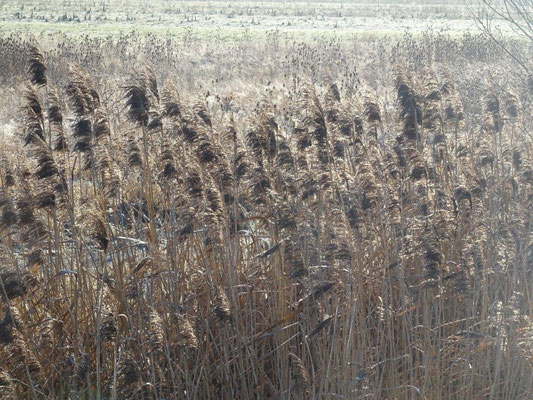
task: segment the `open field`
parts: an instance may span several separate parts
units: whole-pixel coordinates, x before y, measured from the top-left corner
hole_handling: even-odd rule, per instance
[[[471,32],[477,29],[470,19],[478,6],[467,1],[404,2],[392,1],[355,1],[351,2],[335,1],[324,2],[276,1],[182,1],[178,2],[156,1],[88,1],[84,2],[70,1],[24,1],[4,0],[0,8],[3,32],[24,31],[32,33],[61,31],[76,34],[87,34],[99,36],[113,35],[138,30],[142,32],[178,35],[186,28],[208,33],[214,30],[234,32],[245,29],[260,32],[275,30],[299,34],[321,34],[330,31],[342,34],[373,35],[397,35],[406,32],[419,33],[431,29],[435,31],[450,31],[454,34]],[[511,34],[509,27],[496,21],[497,27],[507,34]]]
[[[322,2],[0,1],[0,400],[46,399],[113,400],[227,399],[314,400],[360,399],[437,400],[529,400],[533,398],[533,77],[533,49],[527,41],[504,33],[504,48],[476,30],[463,2]],[[517,54],[526,64],[520,67],[508,54]]]

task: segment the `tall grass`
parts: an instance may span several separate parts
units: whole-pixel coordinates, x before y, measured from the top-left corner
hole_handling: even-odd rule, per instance
[[[378,98],[371,92],[358,97],[331,79],[292,81],[291,90],[267,91],[238,111],[230,99],[185,92],[170,78],[162,86],[151,68],[136,68],[122,85],[110,81],[121,94],[121,105],[107,103],[88,71],[72,65],[66,82],[54,82],[40,48],[33,46],[29,54],[27,88],[19,94],[25,104],[19,111],[19,135],[5,138],[0,148],[0,356],[0,398],[159,399],[417,399],[530,399],[533,395],[533,271],[532,224],[533,166],[529,99],[494,81],[486,81],[481,111],[463,102],[449,69],[438,63],[415,73],[400,61],[394,68],[394,98]]]

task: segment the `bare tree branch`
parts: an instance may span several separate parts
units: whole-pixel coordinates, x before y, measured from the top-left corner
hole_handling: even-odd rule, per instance
[[[490,0],[481,0],[481,8],[480,13],[476,14],[472,13],[474,19],[486,35],[496,44],[529,75],[531,75],[531,69],[528,64],[527,60],[523,60],[520,55],[515,53],[505,42],[503,38],[499,39],[495,34],[492,28],[492,21],[498,19],[508,24],[511,29],[516,33],[529,40],[533,45],[533,0],[504,0],[497,2]]]

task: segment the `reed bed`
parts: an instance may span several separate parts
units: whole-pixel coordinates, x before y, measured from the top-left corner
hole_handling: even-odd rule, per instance
[[[446,63],[426,63],[416,72],[408,61],[392,64],[391,96],[379,97],[371,90],[351,91],[353,83],[309,76],[262,92],[242,107],[229,96],[184,89],[171,77],[160,78],[149,65],[132,65],[125,80],[103,83],[79,64],[72,64],[58,80],[50,72],[65,67],[49,63],[35,42],[24,52],[25,78],[15,136],[2,138],[0,153],[0,399],[531,399],[533,395],[533,249],[532,245],[533,161],[531,130],[531,89],[489,79],[483,82],[481,102],[473,105],[464,100]]]

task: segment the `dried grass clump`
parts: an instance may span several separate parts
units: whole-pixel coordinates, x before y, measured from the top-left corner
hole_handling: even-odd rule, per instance
[[[476,94],[476,105],[465,82],[440,63],[424,66],[419,58],[398,63],[394,77],[387,73],[370,85],[351,75],[318,80],[321,61],[308,65],[314,78],[270,88],[254,98],[220,97],[216,83],[209,94],[193,92],[168,76],[163,85],[157,67],[136,70],[120,84],[73,65],[60,81],[55,64],[45,64],[41,51],[31,48],[28,85],[20,94],[18,135],[0,145],[0,399],[44,398],[175,399],[330,398],[529,399],[533,391],[531,345],[533,254],[531,247],[533,180],[530,104],[521,88],[492,74]],[[297,54],[314,57],[304,45]]]

